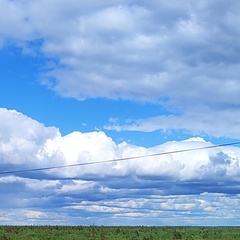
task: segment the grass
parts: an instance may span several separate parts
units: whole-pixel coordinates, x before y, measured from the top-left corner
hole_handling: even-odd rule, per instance
[[[163,240],[174,239],[198,240],[205,239],[227,240],[236,239],[240,239],[240,228],[236,227],[147,227],[143,226],[129,227],[124,227],[120,226],[116,227],[96,226],[0,226],[0,240],[71,240],[156,240],[165,239]]]

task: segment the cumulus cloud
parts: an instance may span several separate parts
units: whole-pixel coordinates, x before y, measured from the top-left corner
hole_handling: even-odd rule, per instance
[[[48,74],[57,78],[50,86],[64,96],[71,96],[81,99],[89,97],[101,97],[157,100],[165,97],[169,97],[188,102],[188,100],[197,101],[202,100],[202,93],[207,98],[203,101],[219,101],[223,88],[227,99],[221,97],[222,101],[231,103],[238,91],[237,71],[238,65],[234,49],[238,46],[236,39],[239,32],[236,24],[237,16],[234,10],[238,5],[238,1],[232,1],[230,5],[227,1],[209,3],[205,1],[194,5],[190,0],[177,5],[175,1],[168,2],[162,1],[156,4],[152,0],[147,3],[135,1],[130,5],[123,1],[112,3],[89,1],[80,4],[76,1],[65,2],[53,1],[49,2],[44,0],[36,2],[26,1],[19,3],[12,1],[2,1],[2,9],[6,9],[1,26],[4,39],[24,39],[29,35],[33,35],[29,39],[44,39],[40,50],[46,54],[55,57],[63,67],[58,67]],[[189,88],[189,94],[184,91],[186,82]],[[208,95],[206,94],[214,90],[214,94]],[[9,33],[3,29],[10,29]]]
[[[43,75],[42,83],[62,96],[67,97],[73,97],[80,100],[102,97],[114,99],[128,99],[136,101],[145,101],[159,103],[175,115],[174,119],[164,124],[167,129],[177,128],[179,122],[184,122],[181,127],[185,128],[190,121],[190,130],[197,131],[201,130],[203,120],[205,120],[204,131],[215,136],[223,136],[238,137],[240,133],[227,132],[233,123],[233,116],[238,127],[239,111],[239,78],[238,74],[239,62],[238,50],[240,33],[238,28],[239,16],[236,10],[239,6],[239,1],[203,1],[196,3],[189,0],[177,3],[173,1],[130,1],[120,0],[112,2],[98,1],[66,1],[51,1],[41,0],[36,2],[26,0],[21,2],[4,0],[0,2],[0,7],[4,10],[0,18],[0,42],[1,46],[9,44],[20,46],[25,53],[35,51],[37,45],[38,53],[43,54],[54,62]],[[214,129],[213,119],[216,114],[223,120],[219,125],[220,131]],[[161,129],[162,122],[155,125],[153,121],[151,128]],[[142,126],[138,130],[146,128]],[[164,121],[164,117],[159,118]]]
[[[28,165],[32,164],[35,166],[37,166],[35,160],[36,160],[35,156],[37,155],[42,146],[44,146],[48,140],[56,137],[59,133],[58,129],[51,127],[47,128],[42,124],[14,110],[8,110],[0,107],[0,147],[1,157],[0,162],[7,165],[12,164],[16,166],[25,164]]]
[[[92,176],[99,178],[112,177],[128,177],[134,175],[140,178],[146,176],[175,179],[180,180],[199,180],[208,175],[217,177],[215,173],[217,168],[221,167],[224,171],[224,177],[230,177],[238,179],[239,165],[238,167],[239,148],[232,146],[179,153],[169,153],[177,150],[212,146],[212,144],[201,138],[193,138],[179,142],[168,142],[164,144],[149,148],[129,144],[125,142],[117,144],[103,132],[91,132],[87,133],[75,132],[62,136],[58,129],[51,127],[46,127],[42,124],[18,112],[1,108],[1,163],[3,168],[17,166],[21,166],[36,167],[43,166],[47,167],[97,162],[101,163],[87,166],[71,167],[62,169],[56,169],[46,172],[57,176],[83,179]],[[115,162],[104,163],[106,160],[136,157],[143,156],[142,158]],[[148,157],[143,157],[158,153],[163,155]]]
[[[16,111],[4,109],[0,109],[1,115],[1,131],[0,151],[1,171],[0,185],[1,199],[0,208],[10,208],[15,217],[17,225],[20,213],[12,209],[18,208],[25,209],[21,219],[29,219],[35,223],[47,223],[52,217],[51,212],[58,211],[58,224],[67,224],[63,219],[64,215],[71,222],[77,221],[74,217],[77,211],[81,212],[81,221],[98,221],[97,216],[101,218],[124,219],[130,224],[133,218],[140,220],[144,216],[155,221],[160,216],[167,219],[161,223],[170,224],[170,216],[169,211],[178,211],[177,218],[186,216],[186,224],[190,217],[195,220],[203,213],[211,220],[216,209],[222,209],[217,217],[234,221],[238,218],[234,212],[238,202],[236,197],[239,192],[239,182],[240,170],[239,165],[240,149],[235,146],[221,147],[178,153],[172,153],[179,150],[212,146],[214,145],[201,138],[192,138],[179,142],[169,142],[149,148],[129,144],[125,142],[117,144],[103,132],[91,132],[87,133],[73,132],[63,137],[55,127],[46,127],[42,124]],[[43,167],[60,166],[74,164],[90,163],[97,161],[101,163],[90,165],[32,172],[12,173],[5,174],[1,172]],[[162,153],[163,155],[105,163],[100,161],[150,155]],[[6,220],[13,216],[4,214],[2,218]],[[231,204],[225,206],[226,201]],[[213,203],[211,198],[215,199]]]

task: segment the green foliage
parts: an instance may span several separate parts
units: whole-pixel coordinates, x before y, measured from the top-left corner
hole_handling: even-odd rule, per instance
[[[93,226],[0,226],[0,240],[17,240],[21,239],[28,240],[77,240],[153,240],[170,239],[175,240],[179,239],[190,240],[195,240],[210,239],[223,240],[240,239],[240,228],[234,227],[146,227],[142,226],[132,227],[123,227],[119,226],[115,227]]]

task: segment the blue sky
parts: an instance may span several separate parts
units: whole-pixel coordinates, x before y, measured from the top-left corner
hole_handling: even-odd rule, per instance
[[[238,141],[240,133],[239,62],[239,4],[238,0],[226,1],[159,1],[128,1],[122,0],[110,1],[67,1],[63,0],[15,1],[1,0],[0,8],[4,10],[0,18],[0,170],[7,171],[56,166],[145,155],[191,148],[205,147]],[[29,173],[3,174],[0,179],[0,224],[60,224],[73,225],[77,224],[122,225],[239,225],[239,169],[240,150],[238,145],[203,150],[110,163]]]

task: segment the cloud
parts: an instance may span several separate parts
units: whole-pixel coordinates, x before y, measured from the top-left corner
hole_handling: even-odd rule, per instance
[[[123,120],[117,119],[109,119],[109,122],[104,127],[105,130],[125,131],[134,131],[151,132],[159,130],[167,133],[173,131],[179,131],[188,132],[198,136],[208,136],[233,138],[238,139],[240,134],[239,128],[240,126],[240,121],[238,120],[239,112],[237,108],[233,107],[222,109],[217,109],[213,112],[211,108],[202,108],[198,107],[195,109],[191,109],[191,111],[185,114],[173,114],[150,117],[143,119],[127,119]]]
[[[96,201],[94,205],[92,202],[84,201],[81,202],[77,205],[69,207],[81,213],[88,212],[97,214],[102,213],[107,217],[111,217],[111,220],[117,219],[117,221],[131,221],[131,219],[136,222],[143,218],[147,218],[149,225],[157,223],[161,225],[178,225],[180,220],[182,225],[190,225],[188,224],[198,225],[203,222],[207,225],[211,225],[211,221],[215,220],[221,223],[221,218],[225,219],[224,222],[230,221],[236,217],[234,213],[237,208],[238,201],[236,196],[229,196],[222,194],[203,193],[199,195],[177,195],[162,196],[156,195],[148,196],[148,198],[137,198],[139,199],[124,198],[117,200]],[[191,220],[186,217],[191,215]],[[174,218],[171,216],[174,211]],[[211,200],[215,198],[215,202]]]
[[[23,214],[28,218],[32,218],[30,219],[39,218],[46,217],[47,215],[46,214],[39,211],[27,211]]]
[[[161,1],[157,4],[152,1],[145,3],[133,1],[131,5],[125,1],[119,1],[112,3],[90,1],[80,4],[73,0],[67,3],[64,1],[50,2],[42,0],[37,2],[26,1],[19,3],[12,1],[2,1],[2,8],[7,10],[1,17],[5,19],[1,25],[2,34],[4,39],[29,40],[43,39],[43,43],[39,49],[48,56],[52,56],[61,64],[49,73],[49,77],[55,77],[56,80],[49,84],[56,91],[63,95],[84,99],[90,97],[126,98],[137,100],[156,100],[167,97],[185,102],[202,100],[202,93],[206,97],[205,101],[211,103],[213,99],[217,104],[220,100],[232,103],[239,87],[237,79],[238,59],[236,54],[238,34],[237,22],[239,18],[234,10],[239,5],[237,1],[228,2],[223,0],[221,4],[204,1],[195,5],[190,1],[185,1],[185,5],[172,1],[168,3]],[[187,83],[189,92],[184,91],[186,85]],[[218,98],[224,94],[227,98]],[[214,94],[207,95],[214,90]],[[5,29],[9,29],[9,33]]]
[[[107,130],[152,132],[159,129],[164,131],[175,130],[190,131],[194,134],[203,136],[207,134],[212,136],[238,138],[240,133],[239,110],[239,15],[236,11],[239,7],[239,1],[208,1],[194,2],[187,0],[183,2],[169,1],[129,1],[120,0],[112,2],[90,0],[86,1],[41,0],[37,1],[12,1],[2,0],[0,6],[3,10],[0,19],[0,47],[11,46],[21,47],[23,53],[46,57],[46,67],[41,74],[41,83],[64,97],[71,97],[81,100],[101,97],[154,103],[168,111],[168,115],[158,115],[142,119],[128,119],[123,124],[116,119],[105,126]],[[2,174],[0,179],[1,221],[7,224],[21,224],[31,221],[37,224],[107,224],[141,224],[179,225],[198,224],[239,225],[239,160],[240,152],[238,147],[229,146],[209,149],[108,163],[102,163],[76,167],[69,167],[42,171]],[[17,111],[0,108],[0,171],[9,171],[74,164],[149,155],[184,149],[213,146],[201,138],[192,138],[177,142],[170,142],[149,148],[129,144],[125,142],[118,144],[101,131],[85,133],[75,132],[63,136],[56,127],[47,127]],[[149,220],[143,223],[144,216]]]
[[[37,166],[35,162],[35,157],[38,153],[41,147],[45,145],[46,141],[56,137],[59,132],[57,128],[51,127],[47,128],[42,124],[18,112],[13,110],[8,110],[0,107],[0,112],[1,116],[0,121],[0,146],[1,158],[0,162],[3,164],[11,164],[18,165],[22,164],[30,165],[31,163]]]
[[[58,166],[73,164],[79,164],[99,162],[100,164],[64,168],[49,170],[45,170],[45,174],[65,178],[78,178],[83,180],[111,178],[116,177],[122,178],[135,176],[140,179],[145,176],[154,177],[161,179],[165,178],[183,180],[200,180],[205,176],[215,173],[220,168],[224,170],[224,177],[230,177],[238,179],[239,166],[238,168],[239,148],[233,146],[180,153],[169,153],[177,150],[212,146],[212,144],[201,138],[193,138],[179,142],[168,142],[154,147],[148,148],[132,145],[125,142],[117,144],[103,132],[91,132],[85,133],[77,132],[73,132],[63,137],[58,129],[53,127],[46,127],[42,124],[18,112],[1,108],[1,143],[0,147],[2,168],[13,167],[22,168],[20,167],[29,168]],[[159,153],[165,154],[160,156],[145,157],[116,162],[104,163],[106,160],[127,158],[141,156],[146,156]],[[17,179],[7,178],[8,183]],[[213,174],[214,177],[218,178],[217,174]]]
[[[56,224],[99,223],[104,219],[110,224],[110,219],[119,223],[137,224],[145,217],[149,219],[148,225],[155,222],[161,216],[162,221],[158,220],[157,224],[179,224],[179,219],[184,216],[183,224],[187,224],[190,219],[197,225],[199,216],[203,224],[211,224],[211,219],[216,218],[215,222],[225,220],[235,224],[239,216],[235,212],[238,202],[240,169],[239,164],[240,149],[235,146],[222,147],[178,153],[169,153],[177,150],[214,146],[201,138],[192,138],[177,142],[169,142],[149,148],[129,144],[125,142],[117,144],[103,132],[91,132],[87,133],[75,132],[62,136],[56,127],[46,127],[42,124],[16,111],[4,109],[0,109],[1,115],[1,135],[0,151],[1,171],[10,171],[43,167],[48,167],[99,161],[99,164],[39,171],[7,174],[1,174],[0,183],[1,200],[0,209],[9,209],[12,215],[3,214],[3,221],[8,224],[8,219],[15,218],[16,225],[22,221],[38,224],[49,224],[54,219]],[[163,153],[164,155],[107,163],[101,163],[101,161]],[[177,222],[171,222],[173,211]],[[215,215],[216,209],[220,212]],[[80,213],[81,217],[76,217]],[[133,223],[133,219],[138,221]],[[21,209],[24,213],[17,210]]]
[[[157,116],[138,127],[138,130],[147,129],[178,128],[180,122],[180,127],[193,131],[203,131],[212,136],[238,137],[239,133],[235,130],[239,124],[239,92],[240,87],[238,74],[239,64],[238,48],[240,31],[238,27],[239,17],[235,10],[239,7],[239,1],[226,1],[216,2],[202,1],[196,4],[188,0],[181,4],[174,1],[162,1],[154,2],[132,1],[130,5],[128,1],[121,0],[113,2],[95,1],[82,1],[80,5],[77,0],[65,1],[48,1],[42,0],[37,2],[27,1],[18,2],[3,0],[0,6],[4,11],[0,20],[1,46],[14,45],[21,47],[24,53],[31,53],[47,56],[46,71],[41,73],[42,83],[60,95],[66,97],[72,97],[80,100],[103,97],[113,99],[121,99],[145,102],[153,102],[161,105],[175,116],[171,117]],[[215,130],[214,120],[216,115],[224,121],[219,121]],[[155,123],[158,118],[165,123],[162,128],[162,123]],[[53,62],[49,66],[49,59]]]

